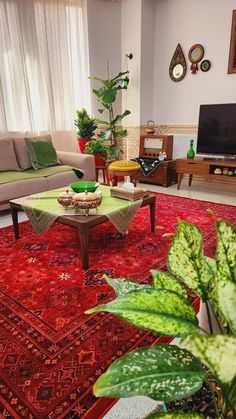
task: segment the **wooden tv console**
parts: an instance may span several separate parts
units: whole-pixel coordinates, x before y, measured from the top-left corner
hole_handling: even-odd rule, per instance
[[[178,184],[177,189],[180,189],[181,182],[184,175],[189,175],[189,186],[191,186],[193,176],[197,176],[201,177],[205,180],[213,182],[222,182],[232,183],[236,185],[236,160],[226,160],[208,159],[198,158],[193,159],[189,159],[185,158],[181,159],[177,159],[176,164],[176,171],[178,175]],[[223,170],[223,168],[228,168],[229,170],[234,172],[234,176],[232,176],[221,174],[215,174],[214,171],[217,168]]]

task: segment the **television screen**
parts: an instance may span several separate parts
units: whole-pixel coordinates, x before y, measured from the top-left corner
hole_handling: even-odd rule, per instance
[[[225,104],[203,105],[200,106],[197,143],[197,153],[203,154],[220,155],[236,155],[236,103],[234,104]]]

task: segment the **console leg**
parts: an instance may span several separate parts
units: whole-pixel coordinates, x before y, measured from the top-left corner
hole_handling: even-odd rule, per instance
[[[188,185],[191,186],[192,182],[193,175],[191,173],[189,176],[189,181]]]
[[[178,183],[177,188],[179,191],[181,183],[183,177],[183,173],[178,173]]]

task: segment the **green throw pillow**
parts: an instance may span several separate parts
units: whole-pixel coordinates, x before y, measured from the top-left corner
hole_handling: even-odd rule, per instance
[[[56,151],[53,145],[51,138],[43,138],[37,137],[39,138],[25,138],[26,143],[27,147],[31,160],[33,168],[36,170],[43,168],[60,164],[57,157]]]

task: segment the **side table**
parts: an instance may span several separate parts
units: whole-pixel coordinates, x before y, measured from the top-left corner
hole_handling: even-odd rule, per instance
[[[96,180],[98,183],[99,171],[100,170],[102,171],[103,179],[103,184],[108,185],[110,185],[109,180],[108,174],[108,170],[107,165],[105,166],[95,166]]]

